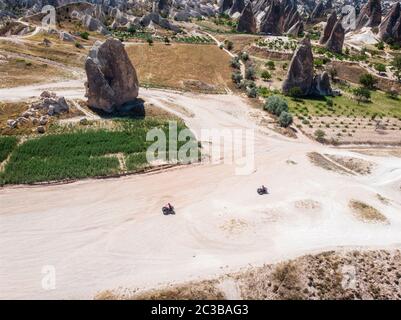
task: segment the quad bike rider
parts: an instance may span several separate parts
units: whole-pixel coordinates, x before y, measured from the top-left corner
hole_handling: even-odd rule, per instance
[[[268,192],[267,188],[263,185],[257,189],[257,193],[260,195],[268,194]]]
[[[162,211],[164,215],[176,214],[175,213],[174,208],[169,202],[167,205],[162,208]]]

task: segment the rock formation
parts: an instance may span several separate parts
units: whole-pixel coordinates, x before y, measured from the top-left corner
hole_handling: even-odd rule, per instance
[[[289,94],[293,88],[300,88],[300,94],[304,96],[311,95],[331,95],[332,93],[329,77],[327,72],[316,76],[314,74],[314,62],[311,43],[308,38],[304,38],[300,43],[294,54],[290,64],[286,78],[283,83],[282,90],[284,94]]]
[[[230,15],[234,15],[240,13],[244,10],[245,6],[245,4],[244,0],[234,0],[233,4],[230,9],[229,13]]]
[[[220,4],[219,11],[221,13],[227,13],[229,11],[233,4],[233,0],[222,0]]]
[[[304,31],[304,25],[302,21],[299,21],[291,27],[287,32],[287,34],[295,37],[300,36]]]
[[[271,4],[266,13],[261,20],[260,25],[260,32],[263,33],[271,35],[280,35],[282,34],[282,30],[281,26],[283,18],[282,15],[282,8],[281,4],[279,0],[272,0]]]
[[[331,87],[329,75],[327,71],[325,71],[321,74],[315,76],[313,82],[312,90],[311,94],[315,95],[324,96],[329,96],[333,95],[333,91]]]
[[[345,36],[345,30],[342,25],[341,21],[337,21],[333,29],[329,39],[326,44],[326,48],[330,51],[334,52],[335,53],[341,54],[342,52],[343,45]]]
[[[253,13],[252,3],[250,2],[249,2],[242,12],[238,22],[237,31],[241,32],[252,33],[256,33],[256,20]]]
[[[319,41],[319,43],[323,45],[324,44],[328,41],[335,25],[336,25],[337,20],[337,16],[335,12],[333,12],[328,18],[327,22],[323,31],[323,33]]]
[[[111,113],[128,102],[134,101],[138,95],[139,84],[135,70],[127,54],[121,41],[109,37],[104,43],[97,41],[90,51],[85,64],[85,70],[87,75],[86,94],[89,106]]]
[[[306,95],[310,94],[313,83],[314,71],[314,62],[310,39],[304,38],[300,43],[293,56],[288,70],[287,76],[283,84],[282,89],[285,94],[288,94],[292,88],[297,87],[301,88],[302,95]]]
[[[379,36],[383,41],[401,44],[401,4],[397,1],[392,7],[390,11],[387,15],[383,20],[379,27]]]
[[[325,6],[323,2],[324,1],[320,1],[315,7],[313,11],[310,16],[310,21],[314,22],[315,21],[324,17],[325,10]]]
[[[376,27],[380,25],[382,17],[382,13],[381,0],[369,0],[361,10],[359,15],[356,21],[356,30],[360,29],[364,27]]]

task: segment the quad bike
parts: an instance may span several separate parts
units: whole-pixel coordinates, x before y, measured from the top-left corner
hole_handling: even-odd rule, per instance
[[[257,193],[260,195],[268,194],[268,191],[266,187],[265,186],[261,186],[263,187],[260,187],[257,189]]]
[[[175,214],[174,207],[170,205],[167,205],[162,208],[162,213],[165,215]]]

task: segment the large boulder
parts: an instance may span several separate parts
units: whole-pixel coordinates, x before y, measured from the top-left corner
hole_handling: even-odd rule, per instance
[[[256,20],[253,13],[252,4],[253,3],[249,2],[242,12],[238,22],[237,31],[242,32],[252,33],[256,33]]]
[[[292,88],[297,87],[301,90],[301,95],[309,95],[313,84],[314,76],[314,62],[311,44],[310,40],[308,38],[304,38],[300,43],[293,56],[290,64],[286,78],[283,83],[282,89],[285,94],[288,94]]]
[[[109,37],[104,43],[97,41],[90,51],[85,63],[85,70],[87,75],[86,92],[89,106],[111,113],[128,102],[134,101],[138,95],[139,84],[136,72],[127,54],[121,41]]]
[[[337,20],[337,16],[335,12],[334,12],[328,17],[327,21],[326,25],[325,25],[323,33],[319,41],[320,44],[325,44],[329,39],[334,27],[336,24]]]
[[[356,28],[357,30],[361,29],[365,27],[376,27],[380,25],[382,17],[382,11],[381,0],[369,0],[361,10],[359,15],[356,21]]]
[[[330,51],[334,52],[335,53],[341,54],[342,52],[343,45],[345,36],[345,30],[342,25],[341,21],[338,21],[334,27],[331,34],[329,39],[326,44],[326,48]]]
[[[392,7],[390,11],[387,15],[383,20],[379,27],[379,36],[383,41],[388,42],[392,42],[396,43],[401,44],[401,4],[397,1]]]

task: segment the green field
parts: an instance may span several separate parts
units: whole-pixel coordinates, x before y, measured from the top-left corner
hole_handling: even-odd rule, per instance
[[[17,144],[18,140],[16,137],[12,137],[4,136],[5,137],[0,137],[0,163],[4,161],[12,151],[15,147]]]
[[[392,99],[386,96],[386,94],[378,90],[371,92],[371,101],[359,103],[355,100],[347,93],[341,96],[329,98],[309,98],[295,99],[286,98],[289,104],[290,112],[295,115],[304,116],[353,116],[370,117],[374,115],[401,119],[401,100]],[[328,100],[332,100],[333,104],[330,106],[327,102]]]
[[[120,162],[116,154],[123,154],[127,171],[136,171],[149,165],[146,159],[146,150],[154,141],[146,141],[146,134],[150,129],[158,128],[167,134],[169,129],[167,121],[151,119],[143,120],[118,120],[114,130],[98,129],[80,129],[73,132],[50,135],[46,135],[31,139],[18,146],[13,152],[5,168],[4,172],[0,173],[0,184],[7,184],[32,183],[47,181],[57,181],[83,178],[88,177],[106,176],[121,173]],[[183,122],[178,122],[178,130],[186,128]],[[186,142],[177,142],[178,148]]]

